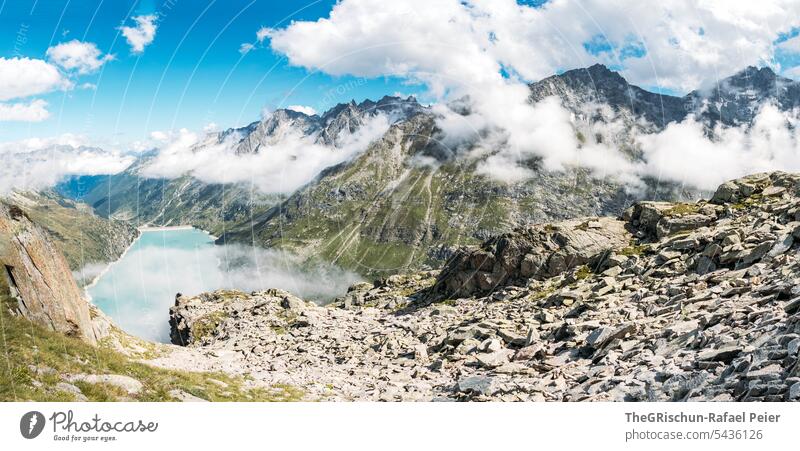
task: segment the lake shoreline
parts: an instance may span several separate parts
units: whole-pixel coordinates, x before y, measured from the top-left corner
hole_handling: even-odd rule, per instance
[[[154,232],[163,231],[186,230],[198,230],[208,235],[215,240],[219,238],[210,232],[201,228],[190,225],[179,225],[177,226],[140,226],[136,228],[141,232]]]
[[[137,228],[138,233],[136,237],[115,260],[108,262],[103,270],[93,277],[90,283],[82,287],[85,299],[91,304],[93,305],[92,298],[89,292],[110,269],[115,264],[123,259],[134,245],[141,239],[142,231]]]
[[[107,263],[104,269],[92,278],[91,282],[81,287],[84,293],[84,297],[90,304],[94,305],[91,294],[89,292],[90,289],[96,286],[100,279],[107,274],[111,267],[123,259],[134,245],[141,239],[144,233],[164,231],[195,230],[201,231],[216,241],[217,237],[211,233],[203,229],[189,225],[181,225],[177,226],[140,226],[136,228],[138,234],[136,237],[116,259]]]

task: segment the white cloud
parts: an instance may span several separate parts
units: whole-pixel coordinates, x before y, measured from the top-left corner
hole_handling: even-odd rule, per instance
[[[350,74],[371,77],[392,74],[424,80],[432,89],[476,85],[496,76],[501,67],[529,81],[543,78],[559,70],[586,66],[596,62],[622,64],[624,76],[637,83],[662,86],[684,91],[733,73],[746,66],[772,61],[774,43],[780,34],[800,24],[793,0],[766,0],[762,2],[719,0],[667,0],[656,4],[634,0],[602,1],[552,0],[539,9],[521,5],[514,0],[410,0],[402,2],[387,2],[380,0],[343,0],[334,6],[329,17],[314,22],[298,21],[282,29],[260,29],[260,33],[269,38],[274,49],[288,56],[292,64],[321,70],[334,75]],[[612,44],[609,51],[597,53],[583,46],[598,36]]]
[[[680,182],[703,189],[712,190],[724,181],[753,173],[778,170],[791,171],[800,171],[800,119],[797,112],[782,112],[768,103],[759,111],[752,126],[737,128],[718,127],[710,139],[706,134],[702,125],[691,117],[682,123],[669,125],[662,133],[640,137],[645,160],[639,171],[643,175]]]
[[[128,167],[133,161],[133,157],[110,151],[84,146],[87,140],[83,137],[68,134],[53,138],[35,138],[12,142],[0,143],[0,193],[5,194],[13,190],[38,190],[52,186],[67,176],[76,175],[96,175],[117,173]]]
[[[73,40],[49,48],[46,53],[47,57],[55,64],[67,71],[75,71],[80,74],[87,74],[97,71],[103,64],[114,59],[114,56],[109,54],[103,55],[94,43]]]
[[[796,80],[800,80],[800,66],[796,66],[796,67],[791,68],[783,72],[783,75]]]
[[[303,136],[295,132],[288,132],[276,142],[261,146],[257,153],[235,154],[232,149],[236,136],[231,136],[227,142],[209,144],[199,135],[184,129],[180,130],[170,144],[161,149],[158,155],[142,172],[142,176],[156,178],[175,178],[188,173],[206,183],[250,183],[264,193],[290,193],[312,180],[324,169],[347,160],[365,150],[371,142],[383,135],[389,129],[389,121],[384,115],[377,115],[366,121],[355,134],[347,134],[341,138],[339,146],[335,148],[316,143],[314,136]]]
[[[263,42],[270,34],[272,30],[270,28],[266,27],[261,27],[256,33],[256,35],[258,42]]]
[[[14,103],[12,104],[0,103],[0,121],[11,121],[34,122],[39,122],[49,118],[50,114],[47,110],[47,102],[38,98],[28,103]]]
[[[248,53],[254,49],[255,47],[253,44],[249,43],[243,43],[240,45],[239,52],[244,55]]]
[[[146,46],[152,43],[155,37],[157,26],[155,22],[158,17],[155,15],[144,15],[131,18],[137,23],[132,27],[124,26],[120,28],[121,32],[131,47],[131,52],[135,54],[139,54],[143,52]]]
[[[298,105],[292,105],[285,108],[289,110],[305,114],[309,116],[312,116],[317,114],[317,112],[314,108],[310,106]]]
[[[42,60],[26,58],[6,58],[0,57],[0,101],[32,96],[50,92],[54,90],[71,88],[72,84],[62,76],[57,67]]]
[[[150,138],[156,141],[164,142],[168,141],[169,138],[169,134],[162,131],[154,131],[150,133]]]

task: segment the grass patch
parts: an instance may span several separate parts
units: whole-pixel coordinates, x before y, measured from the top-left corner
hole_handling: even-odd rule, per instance
[[[588,278],[592,276],[593,274],[592,270],[586,265],[583,265],[579,267],[575,273],[575,278],[578,280],[583,280]]]
[[[648,245],[639,245],[631,244],[631,245],[622,249],[617,253],[626,257],[639,256],[644,255],[648,248]]]
[[[0,364],[0,401],[74,401],[73,394],[57,389],[56,385],[62,381],[62,375],[77,374],[117,374],[131,377],[143,383],[143,390],[135,395],[128,395],[115,386],[104,384],[75,383],[90,401],[111,401],[131,399],[137,401],[174,401],[169,394],[170,390],[178,389],[209,401],[297,401],[303,399],[305,393],[296,387],[281,385],[263,388],[249,388],[244,385],[245,379],[220,373],[189,372],[156,368],[137,361],[110,349],[92,346],[77,339],[67,337],[34,324],[22,318],[10,315],[6,309],[0,309],[0,341],[3,360]]]
[[[677,203],[669,209],[664,212],[664,216],[679,216],[698,213],[700,210],[700,206],[695,203]]]
[[[228,314],[221,310],[214,311],[198,318],[192,326],[192,333],[194,341],[201,341],[205,338],[211,336],[216,329],[224,320],[228,318]]]

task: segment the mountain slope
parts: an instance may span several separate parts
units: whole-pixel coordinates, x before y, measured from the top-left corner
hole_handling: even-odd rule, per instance
[[[143,176],[141,171],[155,159],[155,152],[150,152],[143,155],[124,172],[93,182],[93,187],[81,198],[93,206],[99,215],[127,221],[139,225],[193,225],[219,236],[237,224],[243,224],[261,215],[285,197],[278,194],[264,195],[249,183],[216,184],[204,182],[188,174],[174,179],[162,179]],[[237,129],[229,129],[206,137],[193,151],[202,153],[203,147],[231,143],[231,151],[235,154],[258,153],[264,145],[274,145],[290,134],[313,137],[316,142],[330,146],[333,152],[344,137],[357,132],[367,119],[379,114],[385,115],[392,121],[398,121],[425,109],[412,97],[404,99],[386,96],[377,102],[367,101],[357,104],[353,102],[336,106],[321,116],[311,116],[291,110],[277,110],[262,120]]]
[[[531,94],[530,98],[533,104],[550,96],[557,96],[561,101],[562,105],[574,113],[588,119],[601,119],[597,114],[596,107],[607,106],[624,117],[629,126],[632,127],[643,119],[648,122],[647,127],[651,131],[663,129],[669,123],[683,120],[687,114],[686,99],[668,95],[653,93],[628,83],[619,73],[611,71],[605,65],[597,64],[590,67],[571,70],[530,84]]]
[[[291,249],[307,257],[332,261],[370,276],[438,264],[458,245],[473,243],[521,224],[589,215],[618,214],[629,200],[622,183],[591,176],[588,171],[573,168],[561,173],[541,170],[535,158],[525,162],[538,176],[522,183],[498,183],[476,173],[476,167],[484,156],[457,157],[439,144],[443,138],[434,112],[413,100],[386,97],[377,102],[340,104],[318,117],[281,109],[263,120],[240,129],[231,129],[211,138],[211,142],[235,141],[235,153],[256,153],[290,133],[299,132],[336,150],[339,137],[356,132],[369,116],[380,113],[391,117],[392,127],[362,153],[322,172],[317,178],[288,197],[258,197],[246,186],[207,185],[189,176],[167,181],[144,179],[134,182],[132,177],[144,161],[112,181],[110,194],[99,189],[88,196],[101,214],[157,224],[192,223],[221,236],[220,242],[235,242]],[[747,69],[721,82],[716,90],[697,91],[683,97],[656,94],[630,84],[621,76],[601,64],[556,75],[530,85],[530,101],[534,103],[555,95],[575,115],[574,130],[582,144],[611,143],[635,160],[641,153],[634,139],[637,134],[657,132],[693,113],[710,131],[717,122],[729,126],[752,122],[762,101],[774,102],[784,110],[798,106],[798,83],[777,77],[770,69]],[[657,180],[648,180],[646,199],[696,198],[698,194]],[[724,112],[715,122],[714,104]],[[599,129],[608,129],[611,136],[600,136]]]
[[[434,118],[426,114],[420,114],[395,125],[381,138],[355,159],[328,170],[314,183],[302,189],[263,216],[221,237],[220,242],[239,241],[270,247],[289,248],[303,255],[325,259],[368,275],[386,274],[437,263],[448,256],[450,246],[475,243],[493,234],[509,229],[518,223],[593,214],[608,214],[620,211],[629,199],[619,186],[591,178],[579,171],[569,174],[551,174],[543,172],[537,179],[514,185],[493,182],[475,174],[476,161],[461,159],[435,160],[434,155],[440,155],[436,138],[437,132]]]
[[[97,215],[89,205],[67,199],[52,191],[15,193],[8,196],[7,200],[17,206],[34,222],[47,231],[59,249],[65,256],[71,270],[76,271],[93,264],[105,264],[116,260],[138,236],[138,231],[128,223],[120,221],[107,219]]]

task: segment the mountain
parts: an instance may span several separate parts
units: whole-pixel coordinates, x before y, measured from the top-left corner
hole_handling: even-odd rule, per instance
[[[5,199],[0,205],[0,313],[4,342],[4,365],[0,373],[0,401],[198,401],[288,401],[300,399],[304,393],[288,384],[273,385],[255,384],[238,375],[202,372],[196,367],[188,371],[168,370],[143,363],[144,359],[157,358],[168,351],[164,345],[149,343],[127,334],[114,325],[107,317],[84,299],[58,246],[48,232],[37,224],[13,200]]]
[[[645,128],[654,131],[664,129],[668,123],[682,121],[686,116],[686,99],[678,97],[650,92],[629,83],[618,73],[610,70],[604,65],[596,64],[591,67],[571,70],[547,78],[529,85],[531,102],[535,103],[551,96],[557,96],[561,101],[562,105],[580,117],[587,120],[599,120],[597,107],[607,106],[624,118],[629,127],[633,127],[643,119],[648,123]]]
[[[116,260],[130,245],[138,235],[136,228],[125,222],[107,219],[97,215],[89,205],[68,199],[51,190],[39,192],[15,192],[6,197],[5,201],[12,203],[36,224],[47,232],[59,250],[65,256],[71,271],[78,271],[88,266],[108,263]],[[86,273],[88,278],[93,274]]]
[[[692,111],[700,111],[699,116],[705,121],[712,126],[718,123],[729,126],[735,126],[751,123],[759,109],[767,101],[777,106],[781,111],[790,111],[800,106],[800,83],[776,74],[769,68],[757,68],[751,66],[730,77],[722,80],[709,90],[694,91],[685,97]]]
[[[571,70],[530,84],[531,101],[535,103],[549,96],[557,96],[564,106],[581,118],[589,120],[602,120],[597,108],[606,106],[621,116],[629,127],[636,127],[647,132],[663,130],[669,123],[683,121],[689,114],[693,114],[711,129],[718,124],[729,126],[747,125],[752,123],[761,106],[765,103],[772,103],[782,111],[791,111],[800,106],[800,82],[779,76],[770,68],[748,67],[729,77],[719,80],[711,88],[693,91],[683,97],[654,93],[628,83],[620,74],[599,63],[587,68]],[[640,123],[643,118],[647,123]]]
[[[188,175],[172,179],[158,179],[141,176],[141,171],[155,155],[150,153],[142,156],[123,173],[107,176],[81,199],[91,205],[98,215],[138,226],[151,225],[165,226],[190,224],[216,235],[222,234],[229,225],[246,221],[250,216],[266,210],[278,201],[279,197],[260,194],[249,185],[241,184],[217,185],[207,184]]]
[[[336,150],[342,136],[356,132],[366,119],[379,113],[391,117],[391,128],[359,155],[321,172],[314,180],[287,196],[258,196],[249,186],[204,184],[188,175],[174,180],[143,179],[136,175],[147,157],[124,173],[111,178],[84,197],[103,215],[141,223],[196,225],[220,236],[219,243],[232,242],[290,249],[305,257],[328,260],[370,276],[437,266],[459,245],[477,243],[491,235],[508,231],[521,224],[564,219],[581,216],[619,214],[632,199],[621,183],[595,176],[577,167],[560,173],[542,170],[535,158],[524,163],[538,175],[531,180],[509,184],[494,181],[476,172],[481,159],[456,158],[440,143],[444,137],[436,124],[436,114],[410,98],[385,97],[378,102],[343,103],[322,114],[310,116],[290,110],[278,110],[256,123],[210,136],[204,145],[233,140],[236,154],[260,152],[263,146],[277,143],[288,133],[299,133]],[[593,136],[594,140],[610,142],[636,160],[641,153],[633,139],[637,134],[656,132],[693,114],[711,130],[716,124],[731,125],[754,121],[757,102],[775,102],[782,110],[798,106],[798,83],[778,77],[770,70],[749,68],[720,82],[716,89],[694,92],[682,97],[653,93],[628,83],[621,75],[599,64],[588,68],[571,70],[529,85],[531,103],[556,95],[574,115],[576,136],[586,143],[586,133],[596,133],[595,123],[615,123],[610,136]],[[638,195],[651,199],[697,198],[699,193],[661,181],[648,180],[647,192]]]
[[[710,200],[686,203],[644,201],[633,204],[619,217],[589,217],[536,225],[525,225],[474,246],[459,249],[440,270],[397,274],[352,286],[346,295],[324,308],[275,288],[255,292],[221,291],[179,298],[169,312],[173,342],[185,347],[157,360],[171,368],[183,369],[194,358],[225,353],[225,357],[209,362],[210,368],[241,372],[267,384],[290,380],[314,400],[379,401],[479,400],[484,401],[800,401],[800,175],[777,172],[749,176],[722,184]]]
[[[253,218],[261,216],[285,197],[281,195],[263,195],[247,183],[221,184],[209,184],[188,175],[172,179],[149,178],[141,175],[141,170],[155,158],[155,152],[147,152],[124,172],[95,181],[95,186],[81,198],[91,205],[100,216],[123,220],[138,225],[193,225],[219,236],[234,227],[245,228]],[[193,150],[203,152],[203,147],[232,141],[232,151],[237,154],[258,153],[263,145],[275,144],[288,134],[299,132],[304,136],[313,136],[316,142],[329,145],[334,149],[345,135],[355,133],[367,119],[383,113],[392,121],[402,121],[409,115],[425,109],[412,97],[404,99],[386,96],[377,102],[367,101],[357,104],[353,102],[338,105],[320,116],[282,109],[273,112],[260,121],[254,122],[245,127],[227,130],[210,135]]]
[[[525,183],[510,185],[489,180],[474,173],[477,162],[464,159],[445,159],[432,164],[419,163],[441,153],[436,140],[437,131],[434,116],[422,113],[392,126],[387,133],[356,158],[327,170],[313,183],[300,190],[262,216],[257,216],[241,230],[231,229],[220,238],[220,242],[254,242],[260,246],[288,248],[300,254],[333,262],[366,275],[386,274],[436,264],[448,256],[452,246],[476,243],[489,236],[511,228],[516,224],[591,214],[609,214],[620,211],[629,198],[620,187],[602,180],[593,180],[582,170],[566,174],[541,173],[540,177]]]
[[[3,266],[0,286],[5,302],[0,309],[9,310],[28,319],[33,322],[72,337],[80,338],[91,344],[96,344],[96,338],[90,319],[89,308],[73,278],[65,259],[45,230],[34,224],[24,210],[12,203],[2,202],[0,206],[0,262]]]

